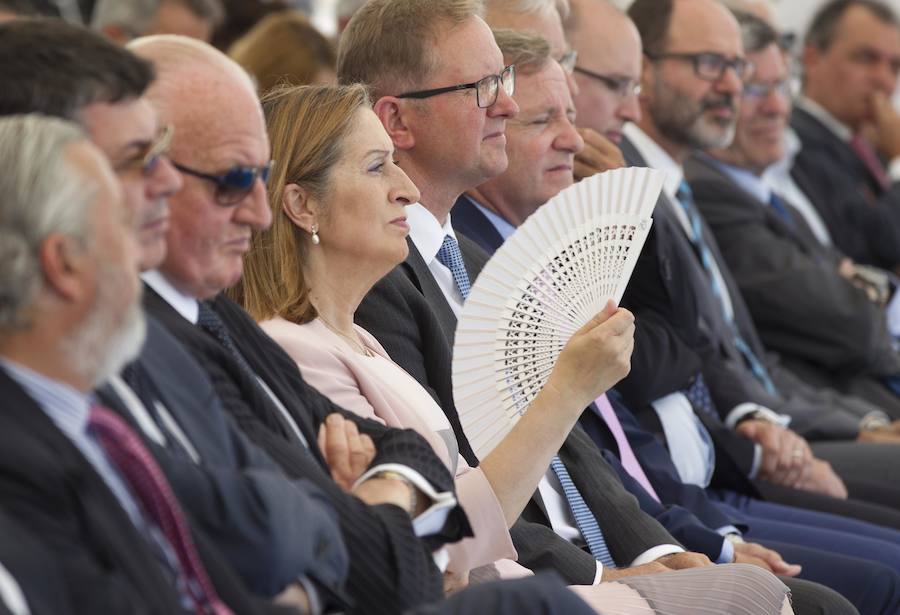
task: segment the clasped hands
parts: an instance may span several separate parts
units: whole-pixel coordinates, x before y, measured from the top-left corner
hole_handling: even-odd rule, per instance
[[[847,498],[847,491],[843,482],[835,473],[828,462],[814,457],[809,445],[805,439],[788,429],[765,420],[751,419],[738,424],[735,430],[762,447],[762,460],[759,470],[758,477],[774,484],[817,492],[843,499]]]

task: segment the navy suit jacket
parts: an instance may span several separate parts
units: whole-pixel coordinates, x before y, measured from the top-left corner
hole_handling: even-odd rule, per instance
[[[138,363],[155,388],[155,396],[171,414],[198,453],[201,462],[197,464],[173,447],[165,448],[149,443],[179,500],[217,545],[235,569],[254,592],[266,596],[274,596],[303,574],[334,594],[341,593],[348,566],[347,555],[333,508],[325,494],[307,479],[290,480],[264,452],[248,440],[225,413],[221,403],[204,371],[154,317],[148,316],[148,335]],[[109,406],[131,419],[123,401],[107,386],[100,393]]]
[[[616,470],[624,486],[637,498],[642,510],[657,520],[677,539],[691,549],[705,553],[714,561],[720,557],[723,537],[710,529],[741,524],[741,520],[726,518],[708,499],[704,491],[697,486],[682,484],[667,452],[653,435],[644,430],[621,402],[615,393],[611,392],[609,398],[633,447],[640,442],[642,454],[638,459],[650,479],[663,502],[676,501],[683,506],[664,506],[651,497],[635,479],[621,465],[615,440],[603,420],[590,409],[586,410],[580,422],[582,426],[602,452],[605,458]],[[475,241],[491,254],[505,241],[493,225],[468,197],[464,195],[457,200],[452,211],[454,229]],[[660,354],[656,352],[656,366],[660,365]],[[652,344],[643,344],[647,349]]]

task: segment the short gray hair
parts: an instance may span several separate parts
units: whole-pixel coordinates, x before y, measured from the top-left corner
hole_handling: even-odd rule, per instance
[[[560,18],[564,20],[568,17],[570,9],[570,4],[569,0],[485,0],[486,10],[493,11],[503,11],[521,14],[543,14],[553,10],[558,11]]]
[[[518,73],[523,75],[536,72],[542,69],[551,59],[551,48],[546,39],[536,33],[502,28],[492,30],[495,40],[503,55],[505,64],[514,64]]]
[[[49,234],[62,233],[87,241],[88,216],[97,188],[94,181],[75,170],[68,160],[68,145],[87,140],[86,134],[76,125],[67,121],[34,114],[6,116],[0,119],[0,210],[0,334],[28,326],[26,311],[34,302],[42,286],[43,277],[39,253],[42,242]]]
[[[145,33],[150,28],[163,0],[98,0],[97,4],[91,19],[91,29],[100,30],[107,26],[116,26],[123,29],[132,37],[136,37]]]

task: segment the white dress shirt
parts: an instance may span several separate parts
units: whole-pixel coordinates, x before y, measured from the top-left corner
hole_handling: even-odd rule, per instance
[[[818,211],[806,195],[795,182],[791,173],[796,158],[802,147],[802,143],[794,130],[788,127],[785,132],[785,156],[771,165],[764,173],[763,180],[781,197],[791,204],[803,218],[819,242],[825,246],[832,246],[833,242],[827,227]]]
[[[442,227],[437,220],[423,205],[415,204],[407,208],[407,220],[411,227],[410,234],[413,242],[434,275],[451,308],[458,317],[463,307],[462,297],[448,269],[437,260],[436,255],[446,234],[450,234],[455,238],[452,228],[450,216]],[[584,540],[569,507],[558,479],[552,469],[548,468],[538,487],[553,530],[561,537],[580,546],[584,544]],[[635,566],[650,562],[662,556],[683,551],[681,547],[674,545],[658,545],[639,555],[629,566]],[[507,223],[494,226],[505,240],[515,229]],[[598,560],[594,584],[599,583],[601,579],[603,566]],[[472,199],[482,212],[488,213],[488,210]],[[496,214],[490,211],[489,219],[496,218]]]
[[[24,595],[18,583],[5,567],[0,562],[0,600],[8,609],[14,615],[30,615],[30,611]]]
[[[663,189],[672,205],[671,209],[679,219],[683,230],[689,238],[692,233],[690,222],[682,208],[675,206],[677,190],[683,178],[683,168],[666,152],[645,133],[633,123],[629,123],[624,129],[624,133],[641,155],[649,167],[662,170],[667,174]],[[743,416],[754,412],[759,412],[773,422],[786,426],[790,419],[756,403],[746,402],[733,407],[726,417],[725,422],[728,427],[734,428]],[[726,313],[729,318],[733,318],[733,303],[717,263],[714,258],[711,263],[712,273],[718,284]],[[749,476],[754,479],[762,462],[762,448],[757,444],[754,448],[754,459]]]

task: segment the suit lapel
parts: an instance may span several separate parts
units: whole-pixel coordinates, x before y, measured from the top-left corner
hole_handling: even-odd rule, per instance
[[[451,344],[455,333],[456,325],[456,317],[449,305],[444,294],[424,260],[412,241],[408,237],[409,253],[407,259],[400,266],[432,307],[445,334],[446,338]]]
[[[77,521],[84,544],[91,550],[98,563],[119,571],[127,577],[141,597],[158,612],[175,612],[177,598],[147,542],[140,534],[118,501],[84,456],[16,382],[0,369],[0,397],[3,401],[4,434],[9,440],[0,454],[0,473],[6,476],[21,474],[21,479],[50,508],[45,512],[58,516],[67,524]]]

